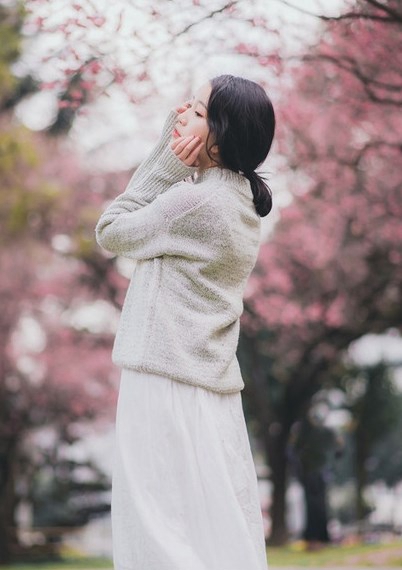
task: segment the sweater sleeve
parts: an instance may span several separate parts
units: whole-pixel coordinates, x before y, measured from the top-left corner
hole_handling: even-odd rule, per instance
[[[197,248],[200,244],[200,226],[203,242],[207,234],[210,238],[216,226],[213,219],[215,209],[210,207],[211,196],[206,196],[195,189],[193,184],[182,181],[144,207],[134,211],[122,213],[113,221],[98,231],[98,242],[106,249],[118,255],[134,259],[138,261],[166,255],[192,256],[197,254]]]
[[[187,166],[178,158],[170,147],[171,136],[178,114],[173,110],[169,114],[164,126],[160,140],[149,156],[137,169],[130,180],[124,192],[117,197],[107,208],[101,216],[95,230],[98,243],[103,247],[115,253],[114,248],[117,234],[122,235],[123,230],[135,231],[136,217],[131,215],[132,224],[128,229],[126,214],[138,211],[138,218],[141,219],[145,216],[139,214],[139,210],[149,205],[161,194],[165,192],[173,185],[195,172],[197,168]]]

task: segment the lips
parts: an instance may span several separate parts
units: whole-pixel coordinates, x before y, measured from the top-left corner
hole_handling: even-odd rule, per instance
[[[179,132],[176,130],[178,129],[174,129],[172,134],[174,138],[175,137],[176,138],[181,136]]]

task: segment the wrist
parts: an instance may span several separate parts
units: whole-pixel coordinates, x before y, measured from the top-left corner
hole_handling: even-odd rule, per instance
[[[197,167],[186,165],[173,151],[168,144],[160,156],[158,162],[158,169],[163,176],[168,180],[173,183],[179,182],[185,178],[192,175],[197,171]]]
[[[160,142],[164,145],[169,143],[173,133],[177,120],[178,114],[173,108],[169,113],[165,121],[163,128]]]

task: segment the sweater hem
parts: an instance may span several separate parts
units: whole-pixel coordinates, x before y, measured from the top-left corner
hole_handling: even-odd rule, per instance
[[[141,372],[159,375],[159,376],[163,376],[172,380],[199,387],[215,392],[226,394],[241,392],[245,386],[243,381],[241,385],[228,387],[227,389],[217,386],[213,386],[210,384],[199,381],[195,381],[185,377],[161,370],[153,366],[139,365],[134,364],[118,359],[113,359],[113,363],[120,368],[124,368]]]

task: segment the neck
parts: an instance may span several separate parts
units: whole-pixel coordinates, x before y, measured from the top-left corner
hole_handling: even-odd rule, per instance
[[[241,191],[250,197],[252,195],[249,181],[241,174],[234,172],[229,169],[217,166],[206,169],[198,169],[195,181],[196,184],[207,181],[213,181],[219,183],[228,183]]]

